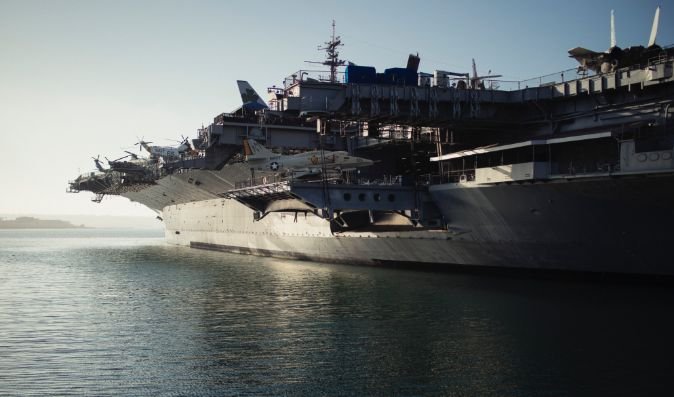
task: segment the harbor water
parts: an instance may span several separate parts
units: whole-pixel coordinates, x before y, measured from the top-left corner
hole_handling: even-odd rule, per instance
[[[0,396],[58,395],[214,395],[355,395],[553,396],[600,395],[669,395],[674,389],[674,286],[641,283],[535,279],[519,277],[438,273],[298,262],[197,250],[166,245],[161,231],[94,229],[0,231]]]

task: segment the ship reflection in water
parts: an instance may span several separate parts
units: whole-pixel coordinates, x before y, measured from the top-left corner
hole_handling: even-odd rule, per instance
[[[164,245],[161,235],[107,231],[61,230],[0,233],[0,394],[163,395],[553,395],[659,394],[672,389],[673,325],[671,318],[674,290],[670,287],[443,274],[293,262],[188,249]]]

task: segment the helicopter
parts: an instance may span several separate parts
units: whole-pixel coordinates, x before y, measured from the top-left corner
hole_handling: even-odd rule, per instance
[[[112,160],[105,158],[108,163],[110,168],[105,171],[115,171],[130,174],[145,174],[149,166],[158,161],[156,159],[148,158],[142,158],[134,153],[127,151],[124,152],[128,155]],[[130,157],[132,158],[129,160],[124,160]],[[100,160],[98,162],[100,165]]]
[[[100,159],[100,154],[96,157],[92,157],[92,161],[93,160],[98,171],[104,173],[110,170],[104,168]]]
[[[187,153],[192,151],[192,148],[187,137],[181,136],[182,140],[177,142],[181,143],[177,147],[169,146],[165,146],[149,145],[153,142],[144,141],[141,137],[135,145],[139,145],[139,147],[147,151],[152,159],[162,159],[163,162],[170,162],[179,160]]]

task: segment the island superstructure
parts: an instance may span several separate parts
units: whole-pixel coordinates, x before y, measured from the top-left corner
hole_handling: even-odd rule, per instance
[[[70,182],[70,191],[93,191],[98,202],[106,195],[121,195],[157,211],[164,224],[168,243],[230,252],[325,262],[371,265],[405,265],[441,268],[461,267],[539,269],[608,273],[673,275],[669,247],[674,240],[674,125],[669,107],[674,99],[673,47],[663,47],[644,63],[627,64],[605,73],[579,68],[524,81],[497,81],[497,77],[447,71],[419,72],[420,56],[411,54],[405,66],[378,71],[373,67],[348,64],[341,73],[337,49],[342,42],[335,35],[326,45],[328,72],[301,70],[288,76],[279,87],[269,88],[266,103],[246,82],[238,81],[244,105],[232,112],[219,114],[176,156],[119,160]]]

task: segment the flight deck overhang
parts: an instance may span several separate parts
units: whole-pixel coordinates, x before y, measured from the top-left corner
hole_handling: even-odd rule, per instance
[[[363,210],[386,211],[400,211],[416,209],[418,200],[419,189],[413,186],[391,185],[372,185],[338,184],[325,185],[320,183],[293,183],[290,187],[291,192],[305,201],[312,203],[319,208],[325,208],[329,207],[335,210]]]
[[[401,212],[414,213],[418,208],[426,188],[398,185],[365,185],[316,182],[298,182],[290,180],[265,184],[253,185],[227,191],[218,195],[224,198],[233,199],[262,214],[282,211],[313,211],[325,217],[331,217],[331,213],[346,211],[364,211]]]
[[[430,158],[430,161],[434,162],[455,159],[470,156],[524,147],[540,145],[549,145],[569,142],[590,140],[611,137],[613,133],[609,132],[601,132],[589,134],[562,137],[558,137],[546,139],[539,139],[531,140],[504,145],[495,145],[476,148],[468,150],[464,150]]]

